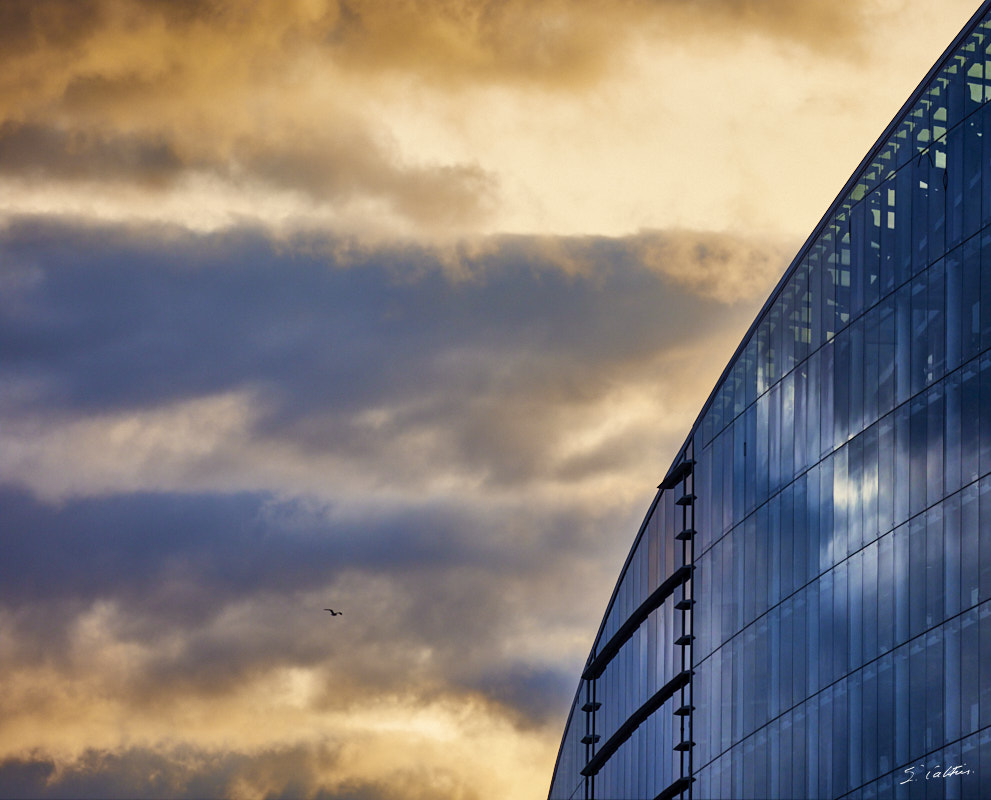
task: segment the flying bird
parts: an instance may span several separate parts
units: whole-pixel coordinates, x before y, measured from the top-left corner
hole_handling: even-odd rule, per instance
[[[325,608],[324,610],[331,613],[332,616],[336,616],[344,614],[342,613],[344,612],[336,611],[334,610],[329,608]]]

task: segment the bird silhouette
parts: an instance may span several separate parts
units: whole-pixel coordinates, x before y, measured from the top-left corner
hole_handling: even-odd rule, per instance
[[[325,608],[324,610],[331,613],[332,616],[336,616],[344,614],[342,613],[344,612],[336,611],[334,610],[329,608]]]

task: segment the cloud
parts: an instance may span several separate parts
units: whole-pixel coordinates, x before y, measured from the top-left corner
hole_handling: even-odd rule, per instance
[[[2,492],[4,528],[12,532],[0,548],[6,563],[20,568],[5,575],[0,604],[8,637],[3,656],[11,668],[49,663],[68,670],[98,668],[114,677],[116,692],[138,705],[176,693],[225,694],[231,686],[268,671],[292,667],[329,670],[340,688],[337,703],[358,704],[377,691],[428,690],[437,682],[510,702],[525,719],[541,718],[553,693],[538,702],[522,684],[513,695],[490,677],[497,664],[510,663],[523,675],[540,675],[544,691],[555,679],[561,692],[560,650],[539,651],[524,642],[542,624],[532,607],[567,618],[567,598],[555,597],[552,587],[577,565],[557,552],[562,540],[596,551],[596,529],[577,514],[561,511],[538,520],[508,508],[499,522],[488,519],[484,509],[406,508],[399,513],[353,519],[303,499],[282,500],[239,495],[122,495],[67,502],[55,510],[9,488]],[[509,529],[539,523],[540,535],[519,536]],[[344,619],[331,619],[321,609],[328,604],[345,610]],[[577,655],[565,644],[567,658]]]
[[[542,626],[542,615],[566,601],[551,553],[535,538],[528,552],[497,546],[501,523],[442,510],[417,522],[414,512],[388,521],[361,520],[349,529],[303,502],[238,497],[116,496],[47,507],[9,490],[3,494],[3,529],[17,532],[4,543],[3,562],[40,581],[33,584],[3,569],[4,596],[0,597],[0,668],[5,673],[0,759],[0,794],[36,796],[300,796],[439,797],[536,797],[540,789],[521,784],[545,779],[581,649],[588,644],[580,634],[564,651],[567,669],[545,636],[542,647],[515,652],[506,642],[532,636],[521,625]],[[333,620],[321,610],[330,603],[345,613]],[[516,679],[499,679],[504,664]]]
[[[6,122],[0,128],[0,159],[6,175],[47,179],[56,178],[73,180],[96,179],[140,182],[152,186],[162,184],[174,178],[185,166],[174,148],[164,141],[141,140],[136,138],[90,131],[69,132],[56,127]]]
[[[386,121],[374,119],[361,99],[369,89],[339,74],[325,40],[334,32],[338,17],[334,4],[261,4],[249,7],[218,2],[138,4],[101,3],[37,4],[6,3],[3,13],[19,45],[4,50],[0,95],[0,164],[6,177],[20,180],[25,194],[43,195],[46,187],[61,185],[63,192],[86,191],[111,201],[117,184],[152,195],[189,194],[189,181],[218,183],[234,193],[282,193],[291,205],[300,194],[306,207],[358,205],[423,229],[460,224],[483,217],[496,189],[493,178],[473,163],[414,163],[397,151]],[[308,77],[314,71],[324,73],[333,90]]]
[[[755,279],[739,279],[733,292],[684,277],[712,250],[726,276],[759,246],[701,233],[652,232],[633,239],[502,237],[438,249],[419,244],[372,247],[320,236],[274,240],[250,229],[200,236],[173,229],[90,226],[21,219],[0,235],[0,346],[6,366],[0,382],[0,471],[0,654],[5,683],[0,751],[11,786],[44,780],[52,795],[190,793],[254,796],[370,796],[537,797],[551,766],[561,722],[591,631],[653,488],[759,300]],[[402,764],[389,759],[400,744],[411,754]],[[345,616],[331,620],[321,609],[341,605]],[[700,317],[713,321],[703,337],[693,325]],[[479,765],[476,752],[497,753]]]
[[[862,11],[821,3],[682,3],[565,1],[468,3],[431,0],[265,2],[248,5],[223,1],[150,3],[80,2],[14,2],[3,3],[0,66],[0,173],[12,189],[5,202],[7,214],[36,210],[64,216],[79,208],[120,219],[167,217],[189,227],[232,225],[246,215],[271,227],[309,225],[372,237],[412,235],[431,240],[497,228],[509,209],[519,219],[517,190],[504,162],[490,158],[492,138],[523,138],[499,123],[500,108],[536,99],[541,119],[559,98],[570,98],[587,118],[587,94],[619,72],[639,69],[629,57],[647,40],[653,48],[690,37],[738,37],[741,30],[818,49],[830,42],[852,42],[867,25]],[[486,116],[492,123],[488,144],[464,142],[465,114]],[[543,195],[552,186],[538,177]]]
[[[869,32],[866,24],[878,12],[877,5],[870,3],[839,7],[825,0],[796,3],[780,0],[705,0],[699,3],[684,4],[674,0],[668,0],[660,5],[674,17],[689,20],[699,34],[717,32],[722,35],[729,29],[796,44],[812,49],[834,48],[855,53],[861,44],[860,38]]]
[[[0,406],[5,412],[4,470],[50,498],[78,492],[157,489],[319,490],[322,482],[335,498],[376,493],[400,497],[482,485],[504,492],[537,479],[551,485],[587,480],[629,461],[645,426],[672,439],[683,436],[698,405],[683,393],[686,380],[704,394],[765,294],[773,252],[723,236],[674,232],[617,240],[597,238],[561,240],[510,238],[461,254],[454,269],[427,247],[358,250],[336,266],[332,248],[288,251],[255,235],[110,237],[97,230],[26,225],[9,229],[4,249],[11,264],[0,319],[7,369]],[[699,338],[695,319],[715,320]],[[390,479],[383,485],[380,464],[391,463]],[[701,352],[708,366],[701,371],[692,365]],[[670,421],[657,427],[659,403]],[[84,453],[87,467],[71,465]],[[710,356],[718,341],[725,355]],[[708,268],[710,282],[694,275]]]
[[[235,186],[242,185],[303,194],[316,203],[347,202],[358,196],[381,199],[391,211],[417,225],[458,226],[462,221],[482,217],[495,189],[493,178],[476,165],[426,167],[395,165],[377,142],[355,131],[284,149],[260,142],[236,142],[223,154],[207,152],[203,144],[185,143],[159,132],[129,134],[93,129],[67,130],[57,126],[6,123],[0,129],[0,160],[8,177],[29,180],[137,185],[149,191],[181,189],[182,180],[190,174],[215,178]]]
[[[86,749],[73,760],[57,760],[41,755],[13,758],[0,762],[0,785],[9,796],[44,798],[86,798],[96,796],[121,799],[146,797],[197,798],[210,797],[339,800],[385,800],[390,797],[430,796],[439,798],[468,796],[443,791],[443,781],[458,784],[455,776],[436,775],[428,768],[403,774],[413,794],[396,794],[398,782],[367,777],[332,783],[326,779],[338,765],[339,750],[315,744],[270,749],[259,752],[232,752],[201,750],[185,746],[162,749],[131,746],[117,750]]]
[[[234,704],[182,702],[157,709],[154,717],[137,709],[115,708],[113,701],[81,694],[64,697],[59,713],[67,726],[51,734],[41,747],[20,750],[0,758],[0,787],[8,797],[15,791],[31,797],[375,797],[475,797],[479,798],[536,797],[544,790],[555,747],[547,729],[521,730],[497,710],[469,697],[444,697],[421,700],[399,697],[372,700],[362,710],[343,713],[331,708],[308,715],[284,704],[270,686],[258,685],[256,693],[237,697],[239,703],[253,705],[253,714]],[[22,736],[41,721],[16,714],[6,721],[10,732]],[[120,717],[116,733],[99,722],[108,715]]]
[[[875,8],[840,8],[823,0],[812,0],[798,5],[782,0],[713,0],[687,5],[676,0],[605,2],[598,0],[478,3],[443,0],[303,0],[256,3],[249,7],[220,0],[129,6],[102,1],[38,3],[16,1],[4,4],[4,50],[10,63],[57,63],[69,74],[38,76],[18,91],[8,87],[6,94],[18,97],[45,97],[44,86],[76,92],[91,100],[115,90],[125,96],[133,79],[170,84],[177,73],[221,75],[216,66],[236,66],[235,76],[262,74],[274,59],[297,53],[323,53],[342,60],[351,70],[400,70],[427,74],[436,80],[480,79],[568,82],[579,76],[587,81],[618,56],[619,45],[647,22],[678,29],[680,35],[690,26],[699,37],[743,28],[817,47],[832,43],[848,46]],[[232,56],[235,42],[251,45],[255,60],[237,63]],[[196,54],[211,54],[197,66]]]
[[[223,796],[228,789],[232,775],[250,765],[249,757],[241,754],[210,755],[192,752],[186,747],[167,752],[132,747],[119,751],[88,749],[75,760],[65,762],[42,755],[8,759],[0,763],[0,785],[10,796],[80,798],[99,796],[109,798],[127,798],[152,796],[186,798]],[[301,762],[300,753],[281,753],[287,763],[294,756]]]
[[[784,272],[798,249],[798,244],[775,242],[723,232],[716,233],[685,230],[649,231],[626,239],[634,259],[660,271],[691,291],[729,304],[763,298]]]
[[[343,768],[339,753],[325,746],[310,744],[241,753],[220,752],[182,747],[167,749],[129,747],[118,750],[87,749],[75,759],[63,761],[39,755],[0,761],[0,787],[16,796],[40,798],[115,798],[168,797],[176,798],[229,797],[238,800],[303,800],[477,800],[498,795],[474,789],[472,775],[453,762],[441,767],[425,763],[406,765],[401,742],[395,741],[392,761],[404,764],[390,767],[386,753],[377,754],[382,760],[377,770]],[[514,782],[502,780],[497,783],[510,788]]]

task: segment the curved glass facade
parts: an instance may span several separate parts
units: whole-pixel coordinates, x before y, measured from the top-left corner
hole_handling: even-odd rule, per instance
[[[991,798],[991,102],[991,2],[985,2],[882,136],[799,253],[731,360],[649,509],[611,599],[575,696],[551,785],[551,800],[662,798]]]

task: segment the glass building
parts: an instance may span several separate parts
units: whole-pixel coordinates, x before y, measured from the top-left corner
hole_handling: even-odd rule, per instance
[[[579,682],[552,778],[550,800],[837,798],[991,798],[991,4],[988,0],[939,60],[862,162],[802,248],[742,341],[669,469],[632,545]]]

